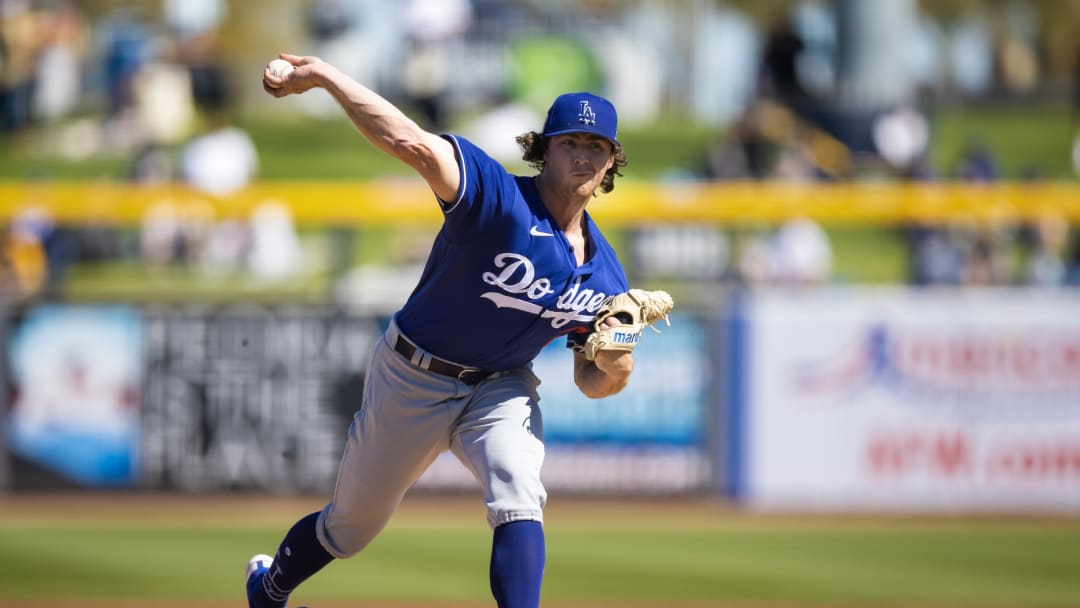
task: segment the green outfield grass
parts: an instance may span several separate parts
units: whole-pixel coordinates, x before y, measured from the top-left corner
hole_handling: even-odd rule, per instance
[[[573,606],[612,605],[667,606],[677,605],[924,606],[1078,606],[1080,597],[1080,519],[925,517],[756,516],[707,504],[651,503],[625,505],[567,502],[548,510],[548,558],[544,592],[545,604]],[[252,552],[271,552],[291,521],[308,510],[308,504],[253,511],[264,499],[226,499],[219,508],[209,499],[184,499],[173,505],[161,496],[141,507],[101,504],[82,509],[77,498],[41,511],[25,499],[17,510],[0,508],[0,591],[5,605],[55,600],[183,602],[240,602],[243,564]],[[427,498],[421,504],[408,500],[384,533],[364,552],[351,560],[334,562],[294,596],[295,604],[400,601],[433,606],[445,603],[491,605],[487,582],[489,536],[479,503]]]
[[[932,168],[942,177],[953,177],[969,142],[983,142],[997,159],[1003,178],[1017,179],[1032,170],[1049,179],[1076,179],[1070,159],[1073,130],[1068,105],[1061,103],[941,106],[931,115],[933,134],[929,156]],[[251,134],[259,153],[259,176],[263,179],[368,179],[396,175],[412,175],[408,167],[367,145],[345,118],[323,120],[249,114],[235,122]],[[619,134],[631,164],[624,170],[628,178],[650,180],[702,169],[709,144],[723,137],[723,129],[681,121],[667,120],[653,125],[623,128]],[[50,151],[49,142],[58,137],[59,127],[0,141],[0,179],[21,179],[33,176],[61,179],[104,179],[125,180],[131,163],[131,152],[108,152],[77,160],[65,159]]]

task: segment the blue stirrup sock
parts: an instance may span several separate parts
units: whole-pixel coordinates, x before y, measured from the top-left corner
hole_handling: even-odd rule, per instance
[[[300,519],[287,533],[274,556],[274,560],[263,580],[261,589],[255,605],[276,606],[283,606],[289,594],[305,581],[332,561],[335,557],[327,552],[318,541],[316,527],[319,512],[314,512]]]
[[[544,534],[541,522],[528,520],[509,522],[494,529],[494,533],[490,566],[490,583],[492,592],[499,608],[539,608],[540,594],[546,556]]]

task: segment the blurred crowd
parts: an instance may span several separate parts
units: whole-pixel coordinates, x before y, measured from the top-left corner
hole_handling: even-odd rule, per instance
[[[0,106],[4,139],[75,163],[95,158],[124,159],[129,182],[148,187],[182,184],[190,188],[190,196],[156,198],[148,207],[137,232],[105,223],[73,225],[54,222],[29,193],[24,209],[9,222],[4,237],[4,290],[14,297],[31,295],[58,296],[71,266],[105,261],[131,261],[153,268],[168,265],[199,268],[212,275],[227,275],[242,265],[259,275],[278,276],[290,274],[298,264],[298,244],[286,207],[268,200],[245,219],[217,217],[209,199],[227,197],[247,187],[258,175],[258,152],[250,135],[235,124],[237,97],[218,45],[228,6],[223,0],[163,0],[159,16],[138,4],[116,8],[92,19],[77,3],[0,0]],[[49,180],[48,173],[27,175],[28,182]]]
[[[948,168],[930,165],[933,107],[938,98],[1029,97],[1056,87],[1040,64],[1040,20],[1029,2],[1011,2],[997,23],[976,11],[947,23],[921,12],[916,0],[794,1],[765,20],[733,3],[593,0],[581,3],[492,0],[283,0],[303,22],[305,52],[320,55],[405,105],[430,129],[455,129],[507,161],[517,154],[511,135],[534,128],[553,95],[570,88],[599,90],[616,102],[625,128],[662,122],[671,111],[716,133],[705,155],[670,179],[828,181],[860,179],[998,181],[1044,179],[1045,168],[1031,165],[1022,175],[1004,175],[992,149],[976,137]],[[4,230],[5,286],[18,293],[56,293],[70,265],[104,259],[131,259],[152,267],[178,265],[220,275],[240,270],[275,279],[300,273],[301,247],[286,206],[268,200],[249,218],[218,218],[208,200],[227,198],[259,176],[259,150],[235,119],[247,102],[231,88],[230,66],[223,62],[222,38],[237,19],[226,0],[163,0],[152,9],[135,2],[98,13],[66,0],[0,0],[0,131],[4,139],[79,161],[102,156],[127,158],[127,178],[140,185],[185,184],[205,199],[161,200],[150,206],[136,234],[104,226],[59,226],[32,204]],[[916,285],[1080,285],[1080,236],[1066,217],[1047,216],[1022,225],[975,222],[902,226],[909,259],[909,282]],[[635,251],[668,251],[662,255],[635,253],[720,280],[748,284],[823,284],[837,280],[828,229],[800,216],[778,225],[735,234],[637,233]],[[316,114],[333,110],[328,99],[311,95],[303,109]],[[1080,73],[1074,73],[1074,105],[1080,118]],[[678,253],[686,242],[697,243],[696,253]],[[1072,153],[1080,172],[1080,136]]]

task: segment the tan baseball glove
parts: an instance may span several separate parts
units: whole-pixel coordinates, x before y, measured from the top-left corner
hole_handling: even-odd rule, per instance
[[[639,289],[632,289],[627,292],[609,297],[601,306],[596,315],[594,329],[585,342],[584,353],[588,360],[594,360],[596,353],[602,350],[611,350],[632,351],[636,345],[644,328],[651,325],[662,318],[670,326],[668,316],[674,305],[672,297],[665,291],[647,291]],[[603,320],[613,316],[623,324],[610,328],[603,327]]]

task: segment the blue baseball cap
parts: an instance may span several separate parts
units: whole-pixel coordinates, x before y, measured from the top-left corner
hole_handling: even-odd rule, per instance
[[[616,145],[620,145],[616,137],[617,131],[617,114],[613,104],[605,98],[586,92],[565,93],[556,98],[549,110],[545,121],[542,135],[548,137],[568,133],[590,133],[604,137]]]

